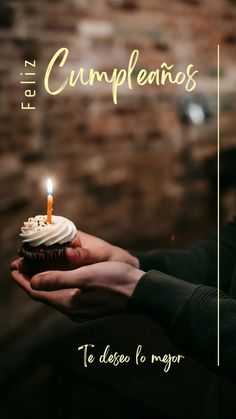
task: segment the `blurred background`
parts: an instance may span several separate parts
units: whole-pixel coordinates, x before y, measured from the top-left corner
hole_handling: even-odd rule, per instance
[[[167,2],[156,0],[45,0],[34,2],[27,0],[0,0],[0,113],[1,151],[0,160],[1,302],[0,311],[1,325],[0,336],[6,377],[30,355],[34,341],[43,340],[42,333],[54,333],[72,327],[71,322],[52,310],[32,301],[11,282],[8,263],[17,256],[20,227],[27,218],[46,211],[46,196],[45,179],[50,175],[55,181],[55,214],[62,215],[74,221],[78,228],[130,249],[147,250],[156,247],[182,247],[216,229],[216,47],[219,42],[221,49],[220,81],[221,87],[221,189],[220,202],[222,223],[230,219],[235,211],[236,200],[235,185],[236,138],[235,131],[236,36],[235,32],[236,4],[234,0],[185,0],[171,0]],[[74,87],[66,89],[58,96],[49,96],[43,88],[43,75],[51,56],[61,47],[69,47],[69,57],[64,71],[76,70],[81,67],[110,71],[115,67],[126,68],[132,49],[139,49],[140,55],[137,68],[155,69],[163,62],[174,64],[177,71],[184,71],[190,62],[198,69],[197,88],[191,93],[186,93],[183,87],[175,85],[161,87],[155,86],[135,87],[132,92],[122,88],[119,93],[117,107],[112,102],[110,87],[98,84],[91,88]],[[34,111],[22,111],[19,106],[25,95],[19,74],[24,71],[24,60],[37,60],[37,94]]]

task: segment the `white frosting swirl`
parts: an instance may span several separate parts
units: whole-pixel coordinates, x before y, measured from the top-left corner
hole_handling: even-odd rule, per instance
[[[47,217],[42,215],[37,215],[37,216],[30,218],[25,222],[21,229],[21,235],[23,243],[28,243],[30,246],[35,247],[41,245],[49,246],[57,243],[62,244],[70,241],[74,239],[77,233],[77,230],[74,224],[69,220],[61,216],[52,215],[52,225],[46,222]]]

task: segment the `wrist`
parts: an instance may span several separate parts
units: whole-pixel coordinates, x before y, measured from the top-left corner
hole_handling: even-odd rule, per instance
[[[128,272],[128,281],[129,285],[128,290],[128,296],[131,297],[138,283],[145,273],[145,272],[139,269],[133,268],[135,267],[130,267],[129,271]]]
[[[116,246],[112,246],[110,260],[113,261],[120,261],[128,264],[132,266],[137,269],[139,269],[139,262],[138,258],[134,256],[130,253],[128,251]]]

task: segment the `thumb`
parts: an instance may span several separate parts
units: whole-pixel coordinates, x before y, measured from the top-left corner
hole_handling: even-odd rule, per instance
[[[70,247],[66,249],[66,255],[67,259],[72,266],[75,267],[80,267],[85,265],[89,265],[97,263],[102,262],[108,261],[110,257],[109,249],[105,246],[98,246],[100,247],[95,247],[91,249],[79,247],[72,248]]]
[[[30,286],[31,284],[32,289],[36,290],[51,291],[63,289],[76,288],[84,287],[83,286],[88,283],[91,278],[91,274],[95,273],[91,266],[85,266],[80,268],[68,271],[48,271],[44,272],[34,275],[30,281]],[[96,269],[97,265],[93,265]]]
[[[73,247],[68,247],[66,250],[66,257],[69,263],[74,267],[79,267],[84,265],[93,263],[91,252],[87,249],[79,247],[71,248]]]

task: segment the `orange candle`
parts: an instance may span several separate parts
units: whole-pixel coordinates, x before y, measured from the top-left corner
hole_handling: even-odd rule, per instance
[[[48,179],[47,184],[48,195],[47,200],[47,222],[51,224],[52,224],[52,220],[53,204],[52,186],[52,182],[51,179]]]

